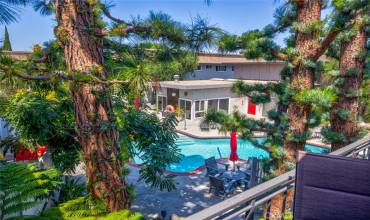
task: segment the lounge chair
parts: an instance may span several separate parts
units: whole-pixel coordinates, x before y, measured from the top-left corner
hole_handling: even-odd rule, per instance
[[[200,127],[201,131],[209,131],[210,130],[210,126],[209,122],[203,121],[200,123]]]
[[[205,164],[207,172],[207,175],[213,175],[213,176],[218,174],[222,174],[224,172],[228,170],[229,164],[227,164],[219,162],[216,161],[215,157],[211,157],[205,160]],[[219,168],[218,164],[220,164],[224,166],[224,169],[220,168]]]
[[[227,182],[222,179],[218,178],[214,176],[210,175],[209,178],[210,183],[210,187],[209,191],[210,193],[213,191],[215,195],[220,196],[222,196],[223,199],[229,195],[230,194],[234,192],[235,188],[235,182]]]

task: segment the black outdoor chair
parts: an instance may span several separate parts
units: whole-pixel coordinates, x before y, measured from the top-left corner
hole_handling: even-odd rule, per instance
[[[227,164],[219,162],[216,161],[215,157],[211,157],[205,160],[205,164],[207,172],[207,175],[213,175],[213,176],[218,174],[222,174],[224,172],[228,170],[229,164]],[[218,164],[223,165],[225,169],[219,168]]]
[[[295,184],[294,211],[293,209],[294,220],[313,219],[324,219],[347,220],[351,219],[362,220],[370,220],[370,161],[345,157],[326,155],[318,155],[300,152],[299,157],[300,159],[297,165]]]
[[[213,191],[215,195],[220,196],[224,199],[226,197],[230,194],[234,192],[235,188],[235,182],[229,181],[231,182],[226,182],[226,181],[217,177],[210,175],[209,178],[210,183],[210,187],[209,191],[210,193]]]
[[[246,166],[237,165],[238,172],[239,171],[244,173],[246,177],[244,183],[246,189],[247,187],[246,183],[247,185],[248,183],[248,188],[250,188],[256,185],[260,182],[260,166],[259,161],[257,158],[253,157],[249,159],[247,164],[246,165]]]

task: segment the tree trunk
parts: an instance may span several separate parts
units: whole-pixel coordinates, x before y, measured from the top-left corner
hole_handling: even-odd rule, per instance
[[[311,109],[310,105],[298,102],[291,98],[288,105],[287,112],[290,125],[290,135],[285,136],[284,147],[287,153],[287,161],[295,163],[296,161],[296,154],[298,150],[304,150],[305,141],[297,141],[290,139],[293,137],[299,137],[304,135],[308,130],[308,125],[306,122],[308,121]],[[294,2],[297,6],[298,23],[301,28],[320,21],[322,0],[298,0]],[[299,92],[308,89],[312,89],[314,86],[314,69],[307,67],[304,63],[300,62],[293,68],[290,80],[290,89],[295,92]],[[319,46],[319,30],[317,30],[307,33],[297,30],[296,35],[295,44],[302,57],[307,60],[316,61],[314,57],[316,54],[314,53]],[[283,197],[281,194],[271,199],[270,219],[280,219],[282,211]],[[292,191],[289,191],[287,196],[285,209],[287,210],[292,202],[293,196]],[[285,173],[287,170],[283,167],[278,170],[279,175]],[[266,214],[266,209],[264,209],[264,213]]]
[[[292,137],[298,137],[304,135],[308,130],[308,126],[305,122],[308,120],[311,109],[310,105],[304,104],[291,99],[289,103],[287,112],[291,128],[290,133],[292,133],[286,137],[284,149],[288,152],[287,158],[289,162],[296,162],[296,154],[297,150],[304,150],[305,141],[296,141],[289,139]],[[322,0],[297,0],[296,2],[298,10],[298,23],[301,28],[320,21]],[[291,89],[296,92],[299,92],[306,89],[312,89],[314,85],[313,69],[306,66],[300,61],[293,69],[290,84]],[[317,61],[313,59],[315,50],[319,47],[318,44],[319,31],[317,30],[307,33],[298,30],[296,34],[296,48],[299,50],[300,54],[304,59],[308,60]]]
[[[343,134],[345,139],[344,142],[336,141],[332,143],[332,152],[350,143],[353,139],[357,137],[359,133],[359,129],[357,125],[357,120],[360,108],[359,101],[359,91],[362,82],[364,69],[364,58],[360,56],[366,49],[367,36],[363,27],[359,27],[356,31],[356,35],[341,44],[340,63],[340,76],[344,79],[342,83],[337,86],[339,90],[338,99],[332,107],[330,115],[332,131]],[[340,116],[340,111],[344,111],[349,113],[347,117]],[[356,19],[361,23],[361,19],[360,17]]]
[[[128,188],[121,176],[122,165],[119,158],[118,135],[113,125],[114,121],[114,117],[109,92],[104,85],[93,85],[89,83],[84,83],[72,82],[70,88],[73,97],[75,113],[76,127],[79,141],[83,149],[86,168],[87,185],[90,196],[101,199],[107,206],[110,211],[125,209],[130,208]],[[102,30],[98,25],[96,12],[93,12],[93,7],[97,7],[92,1],[78,0],[55,0],[55,9],[58,25],[55,30],[57,38],[64,47],[65,58],[68,70],[81,75],[88,73],[92,74],[104,80],[106,76],[103,68],[103,55],[102,38],[94,35]]]

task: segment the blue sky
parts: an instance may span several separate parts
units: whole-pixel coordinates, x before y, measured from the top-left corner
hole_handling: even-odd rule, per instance
[[[192,17],[199,15],[209,20],[211,24],[215,24],[227,31],[231,33],[238,34],[250,29],[261,28],[273,21],[273,14],[277,5],[274,0],[214,0],[210,6],[206,5],[204,0],[114,0],[115,7],[111,10],[113,15],[124,19],[128,19],[132,17],[146,17],[150,11],[162,11],[172,16],[174,19],[183,23],[189,23]],[[31,50],[34,44],[41,43],[53,39],[53,28],[55,24],[54,16],[42,16],[35,12],[29,7],[21,9],[19,22],[9,25],[8,28],[10,34],[13,50]]]

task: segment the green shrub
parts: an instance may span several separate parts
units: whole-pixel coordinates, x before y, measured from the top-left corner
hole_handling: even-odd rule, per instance
[[[64,183],[61,185],[60,190],[59,200],[58,203],[62,203],[67,201],[70,200],[75,199],[79,197],[84,196],[86,191],[86,187],[84,183],[79,183],[80,178],[76,178],[74,179],[67,176],[66,175]]]
[[[65,202],[56,207],[51,208],[40,214],[40,216],[34,217],[28,217],[27,219],[31,220],[35,219],[62,220],[79,220],[77,219],[86,220],[137,220],[144,219],[143,215],[139,213],[134,213],[128,210],[123,210],[115,212],[109,213],[104,203],[98,200],[94,200],[88,197],[79,197],[79,198]]]

